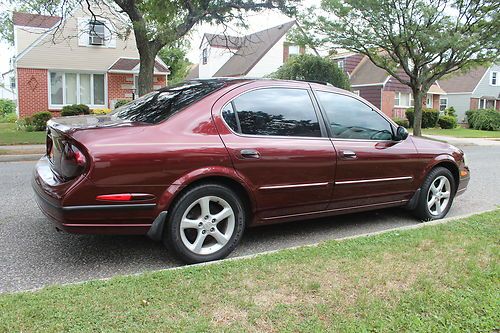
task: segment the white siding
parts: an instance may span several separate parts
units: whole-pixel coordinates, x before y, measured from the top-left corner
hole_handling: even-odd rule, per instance
[[[125,41],[117,38],[115,47],[97,46],[78,46],[78,19],[91,17],[83,8],[75,12],[72,17],[67,19],[62,30],[57,35],[55,39],[55,43],[52,42],[52,34],[49,34],[41,39],[34,47],[17,61],[17,67],[26,68],[61,69],[67,70],[88,71],[94,71],[104,72],[120,57],[127,57],[138,58],[139,56],[135,44],[135,39],[132,32]],[[116,29],[122,31],[125,25],[108,13],[99,13],[105,17],[109,17]]]
[[[199,78],[209,78],[213,76],[233,55],[237,50],[229,50],[228,48],[220,47],[211,47],[206,40],[205,37],[200,49],[199,70]],[[203,49],[207,47],[207,63],[203,65]]]
[[[493,65],[488,69],[483,77],[473,92],[472,97],[479,98],[485,96],[493,96],[499,99],[500,97],[500,83],[495,86],[490,85],[490,78],[491,72],[495,71],[499,73],[497,80],[500,80],[500,65]]]
[[[283,51],[284,43],[286,39],[286,33],[260,60],[249,72],[246,76],[251,77],[263,77],[277,70],[283,63]]]
[[[458,122],[461,123],[465,123],[465,112],[470,109],[470,100],[471,96],[470,92],[465,94],[450,94],[444,95],[441,97],[446,97],[448,100],[448,107],[449,107],[453,106],[456,112]]]

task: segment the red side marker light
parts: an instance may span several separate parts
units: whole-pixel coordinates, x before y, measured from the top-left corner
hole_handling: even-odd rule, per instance
[[[131,201],[132,199],[132,195],[130,194],[110,194],[108,195],[98,195],[96,198],[96,200],[105,201]]]

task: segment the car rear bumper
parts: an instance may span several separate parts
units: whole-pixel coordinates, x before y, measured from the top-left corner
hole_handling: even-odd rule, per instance
[[[68,194],[76,190],[78,181],[74,184],[62,183],[58,182],[55,177],[50,168],[49,162],[46,157],[42,157],[38,162],[33,173],[32,186],[35,193],[36,201],[40,209],[54,224],[57,229],[72,233],[97,234],[146,234],[152,225],[152,221],[149,217],[157,205],[152,203],[144,204],[84,205],[79,206],[73,205],[63,205]]]

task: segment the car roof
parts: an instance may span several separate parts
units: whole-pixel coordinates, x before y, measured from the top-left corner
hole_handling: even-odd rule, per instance
[[[334,86],[326,82],[317,81],[311,80],[284,80],[268,78],[248,77],[216,77],[212,78],[196,79],[189,80],[183,83],[191,82],[206,83],[208,84],[216,82],[224,82],[227,86],[245,82],[263,81],[274,82],[287,82],[302,83],[306,87],[310,87],[314,89],[325,90],[336,92],[340,92],[355,95],[351,92]],[[168,90],[168,86],[163,89]]]

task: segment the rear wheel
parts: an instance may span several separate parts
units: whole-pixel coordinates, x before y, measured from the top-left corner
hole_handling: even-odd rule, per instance
[[[451,207],[454,198],[456,186],[454,178],[450,171],[447,169],[442,167],[438,167],[430,171],[422,186],[418,202],[414,212],[420,219],[428,221],[428,220],[441,219],[446,215]]]
[[[244,205],[236,193],[231,189],[225,186],[217,184],[203,184],[188,190],[175,203],[169,215],[169,219],[164,236],[164,241],[167,247],[178,257],[182,260],[189,263],[195,263],[221,259],[233,251],[241,239],[245,225],[245,216]]]

